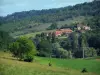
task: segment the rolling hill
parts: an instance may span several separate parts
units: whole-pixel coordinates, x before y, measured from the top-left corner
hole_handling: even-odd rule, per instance
[[[61,26],[66,24],[70,25],[72,23],[77,22],[81,22],[86,18],[88,18],[96,15],[100,15],[100,10],[99,5],[100,7],[100,1],[95,1],[87,3],[86,2],[81,4],[77,4],[74,6],[63,7],[63,8],[50,9],[46,10],[48,9],[42,10],[33,10],[20,12],[16,12],[12,14],[5,17],[0,17],[0,30],[3,30],[9,32],[14,36],[16,36],[30,33],[40,31],[46,30],[46,28],[47,28],[52,24],[50,23],[56,22],[58,23],[58,27],[62,27]]]

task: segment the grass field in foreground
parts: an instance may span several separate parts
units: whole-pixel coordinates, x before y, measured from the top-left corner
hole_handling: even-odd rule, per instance
[[[76,62],[76,61],[81,63],[83,62],[79,62],[82,60],[67,60],[55,59],[51,59],[53,66],[51,67],[47,65],[45,65],[49,62],[49,58],[42,58],[38,57],[34,58],[36,59],[34,62],[30,63],[16,60],[16,58],[10,57],[12,56],[8,53],[0,52],[0,75],[99,75],[98,71],[97,73],[91,72],[85,73],[81,73],[81,70],[79,69],[75,69],[74,66],[80,67],[76,65],[78,64],[80,65],[79,63],[72,65],[70,64],[72,63]],[[67,68],[70,66],[73,66],[73,68]],[[99,61],[97,61],[93,60],[96,62],[100,63]],[[92,65],[94,64],[90,63],[92,67]],[[86,61],[88,60],[84,60],[84,62]],[[90,60],[89,60],[90,62],[92,61]],[[92,68],[95,69],[95,68],[96,67]],[[67,66],[68,65],[69,63],[69,66]],[[65,64],[66,66],[64,66]],[[98,66],[99,68],[99,65]]]
[[[39,57],[35,58],[39,61],[37,62],[41,62],[41,64],[49,64],[47,63],[51,62],[53,66],[56,66],[60,67],[73,69],[78,70],[82,70],[84,68],[88,69],[87,70],[87,71],[100,74],[100,65],[99,67],[100,63],[100,59],[99,58],[97,59],[92,58],[94,59],[90,58],[92,59],[58,59],[54,58],[50,59],[51,58],[43,58],[41,57],[37,58]]]

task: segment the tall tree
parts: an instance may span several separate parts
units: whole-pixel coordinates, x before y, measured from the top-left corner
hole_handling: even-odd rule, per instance
[[[70,37],[71,37],[71,42],[72,40],[71,44],[72,42],[72,52],[75,52],[79,50],[79,46],[78,39],[79,36],[78,33],[72,33]]]
[[[56,42],[56,38],[55,33],[52,33],[52,41],[50,42],[55,43]]]
[[[80,50],[81,50],[83,55],[82,55],[84,59],[85,55],[85,51],[87,50],[88,46],[86,37],[84,33],[81,33],[80,38]]]
[[[47,57],[51,56],[52,51],[52,47],[51,43],[47,40],[43,40],[38,44],[38,48],[39,54],[37,55],[42,56],[47,56]]]
[[[7,49],[9,43],[12,42],[13,38],[10,36],[8,32],[2,31],[0,29],[0,49]]]
[[[29,39],[24,37],[21,37],[19,38],[14,42],[9,45],[9,47],[10,51],[14,54],[13,55],[21,60],[24,59],[26,60],[27,58],[27,60],[31,58],[31,62],[33,60],[33,56],[36,54],[36,50],[35,46],[32,41],[32,40]]]

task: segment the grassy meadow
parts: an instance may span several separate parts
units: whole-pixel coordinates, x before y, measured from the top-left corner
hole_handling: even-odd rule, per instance
[[[82,68],[86,68],[87,70],[87,71],[96,73],[100,74],[100,67],[97,65],[100,65],[100,59],[61,59],[51,58],[53,59],[47,58],[39,58],[41,57],[37,58],[39,62],[41,62],[43,64],[48,64],[50,62],[54,65],[52,66],[57,66],[55,67],[59,66],[57,67],[67,68],[79,70],[82,70]]]
[[[18,36],[13,37],[15,38],[20,37],[25,37],[30,38],[30,37],[34,38],[36,35],[37,34],[41,34],[43,32],[52,32],[56,30],[46,30],[48,31],[43,31],[31,33],[26,34]]]
[[[57,59],[53,58],[51,59],[49,58],[35,57],[35,60],[31,63],[20,61],[18,61],[15,57],[14,59],[10,53],[2,52],[0,52],[0,75],[100,75],[100,70],[99,72],[100,68],[99,66],[100,64],[100,60],[95,59],[91,60],[93,59],[70,59],[66,60],[68,59]],[[84,68],[86,68],[88,72],[86,73],[81,73],[82,68],[86,67]],[[50,62],[52,63],[52,66],[48,66],[49,61]]]

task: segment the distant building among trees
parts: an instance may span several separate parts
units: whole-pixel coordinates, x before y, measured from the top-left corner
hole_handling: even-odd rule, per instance
[[[83,30],[91,30],[91,28],[89,26],[81,24],[78,24],[77,26],[77,30],[80,30],[78,31]]]

